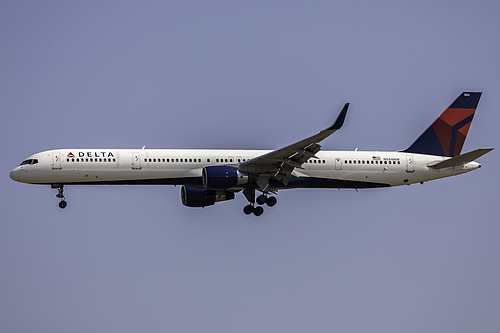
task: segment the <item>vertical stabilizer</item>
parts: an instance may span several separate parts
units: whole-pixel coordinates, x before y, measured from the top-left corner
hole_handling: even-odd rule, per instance
[[[463,146],[471,123],[475,113],[479,100],[481,96],[481,92],[463,92],[440,116],[411,146],[403,152],[453,157],[460,155]]]

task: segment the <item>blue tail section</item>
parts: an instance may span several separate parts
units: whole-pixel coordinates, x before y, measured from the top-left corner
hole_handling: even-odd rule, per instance
[[[412,145],[402,152],[452,157],[460,155],[464,143],[471,123],[481,96],[481,92],[463,92],[441,115]]]

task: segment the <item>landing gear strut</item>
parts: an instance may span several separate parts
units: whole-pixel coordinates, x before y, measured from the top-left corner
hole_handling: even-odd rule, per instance
[[[268,197],[264,194],[258,196],[255,200],[255,189],[251,188],[245,188],[243,193],[249,202],[249,204],[245,206],[243,210],[246,215],[254,214],[255,216],[259,216],[263,214],[264,210],[262,205],[267,204],[270,208],[277,204],[277,200],[274,196]],[[255,206],[256,202],[259,206]]]
[[[67,201],[66,203],[65,198],[63,192],[63,185],[61,184],[52,184],[51,186],[52,188],[56,188],[58,190],[58,194],[57,192],[56,197],[61,199],[61,201],[59,202],[59,206],[62,210],[63,209],[67,206]]]

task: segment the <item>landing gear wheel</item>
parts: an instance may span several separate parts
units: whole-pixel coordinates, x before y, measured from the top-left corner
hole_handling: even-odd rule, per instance
[[[266,203],[267,199],[268,198],[264,195],[261,195],[257,197],[256,201],[258,205],[262,205]]]
[[[256,206],[258,207],[255,207],[253,212],[255,216],[261,216],[263,214],[264,210],[261,206]]]
[[[267,199],[266,204],[270,207],[274,207],[272,206],[276,205],[277,201],[276,197],[272,196],[268,198]]]
[[[59,206],[62,210],[63,209],[67,206],[67,202],[64,200],[63,200],[59,202]]]
[[[249,215],[253,213],[254,212],[254,208],[253,206],[249,204],[250,205],[245,206],[243,210],[246,215]]]

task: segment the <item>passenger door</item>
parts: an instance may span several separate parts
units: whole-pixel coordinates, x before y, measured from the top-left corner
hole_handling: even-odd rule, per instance
[[[136,152],[133,152],[132,155],[132,169],[135,170],[140,170],[142,169],[141,164],[141,160],[140,153]]]
[[[413,156],[412,155],[408,155],[406,156],[407,160],[407,170],[405,170],[409,173],[413,173],[415,171],[414,164]]]
[[[62,168],[61,157],[59,152],[53,152],[52,155],[52,169],[55,170],[61,170]]]
[[[342,170],[342,162],[341,158],[335,158],[335,170]]]

